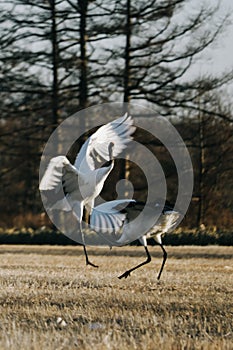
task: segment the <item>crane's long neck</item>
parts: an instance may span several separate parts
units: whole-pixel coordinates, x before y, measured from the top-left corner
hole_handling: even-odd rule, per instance
[[[97,171],[97,182],[102,182],[104,185],[104,182],[113,168],[114,166],[114,161],[113,159],[105,163],[103,167],[99,168]]]

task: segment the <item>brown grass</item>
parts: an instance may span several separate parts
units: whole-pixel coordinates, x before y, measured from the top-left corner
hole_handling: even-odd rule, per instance
[[[111,251],[101,248],[97,249],[89,248],[90,260],[100,265],[99,269],[86,267],[82,247],[16,246],[1,246],[0,270],[1,274],[0,285],[1,289],[0,302],[0,349],[47,349],[89,349],[93,350],[118,349],[164,349],[168,350],[189,349],[232,349],[233,339],[233,281],[232,277],[233,269],[232,263],[233,247],[167,247],[169,257],[160,283],[156,278],[161,262],[160,247],[149,247],[153,257],[152,263],[137,270],[127,280],[120,280],[116,277],[127,269],[145,259],[142,247],[115,248]]]

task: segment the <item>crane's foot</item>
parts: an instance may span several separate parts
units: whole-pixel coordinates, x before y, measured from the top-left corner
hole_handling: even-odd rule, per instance
[[[98,268],[99,266],[92,263],[88,260],[87,262],[86,260],[86,265],[89,265],[95,268]]]
[[[130,276],[130,271],[127,271],[118,277],[119,279],[126,278],[129,276]]]

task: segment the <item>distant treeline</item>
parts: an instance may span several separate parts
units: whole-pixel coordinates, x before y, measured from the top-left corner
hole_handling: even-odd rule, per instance
[[[233,203],[233,171],[231,159],[233,154],[232,127],[227,121],[206,117],[201,120],[197,118],[189,121],[179,121],[174,124],[187,146],[192,160],[194,175],[194,187],[192,200],[188,211],[181,225],[184,227],[197,228],[202,226],[217,229],[230,229],[233,225],[233,217],[232,213]],[[40,158],[22,152],[18,157],[22,162],[2,178],[1,183],[0,210],[0,227],[30,227],[34,229],[44,226],[52,226],[44,212],[38,188],[38,170]],[[177,194],[178,182],[176,167],[173,160],[165,147],[157,139],[141,130],[137,130],[134,136],[135,140],[150,149],[160,163],[166,178],[167,188],[167,199],[171,202],[175,202]],[[129,160],[127,166],[128,178],[134,186],[134,198],[143,201],[147,201],[147,180],[141,169],[133,162]],[[114,168],[106,182],[101,196],[106,200],[111,200],[117,198],[116,184],[125,174],[122,170],[122,160],[116,160]],[[154,182],[154,186],[158,186],[160,181],[159,174],[153,172],[152,168],[151,172]],[[11,157],[2,155],[6,167],[11,165]],[[74,148],[77,152],[83,140],[80,140]],[[75,153],[71,153],[69,158],[73,161]],[[200,136],[200,127],[202,131],[204,136]],[[200,137],[204,137],[204,141]]]
[[[39,230],[25,229],[21,231],[15,229],[5,230],[5,231],[1,229],[0,236],[0,244],[17,244],[40,245],[79,245],[78,243],[72,240],[63,234],[59,232],[51,230]],[[212,231],[188,230],[184,231],[180,230],[173,233],[166,234],[163,239],[164,244],[167,245],[177,246],[182,245],[199,245],[203,246],[208,245],[216,245],[233,246],[233,231],[220,231],[216,232]],[[149,239],[148,242],[149,245],[156,245],[153,239]],[[131,245],[138,245],[140,241],[136,241],[131,243]]]

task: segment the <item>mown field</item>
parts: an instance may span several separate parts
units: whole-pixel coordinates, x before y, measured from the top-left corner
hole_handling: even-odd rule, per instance
[[[85,261],[81,247],[35,246],[24,246],[2,245],[0,251],[0,349],[38,349],[42,350],[59,349],[143,349],[147,350],[154,349],[176,350],[181,349],[233,349],[233,247],[205,246],[167,247],[168,260],[160,282],[157,282],[157,275],[161,262],[162,255],[159,247],[149,247],[153,258],[151,263],[134,272],[128,279],[120,280],[116,277],[145,258],[143,247],[129,247],[109,249],[89,247],[90,260],[99,265],[99,269],[85,266]]]

